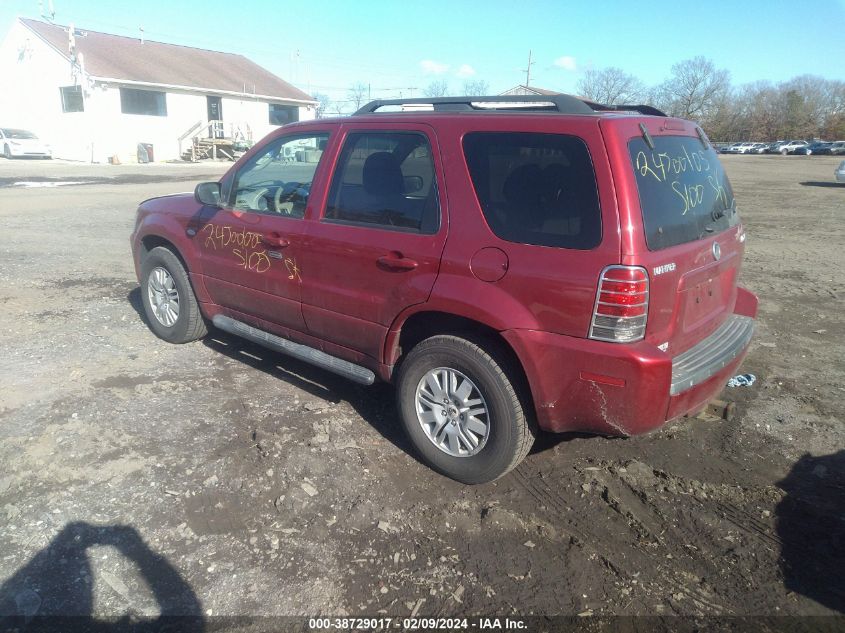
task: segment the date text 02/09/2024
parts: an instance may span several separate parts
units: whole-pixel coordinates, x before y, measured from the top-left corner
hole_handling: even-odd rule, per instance
[[[352,618],[346,617],[338,618],[322,617],[309,619],[308,624],[309,630],[384,630],[395,629],[411,631],[420,630],[525,630],[527,626],[526,622],[522,619],[490,617],[466,618],[447,618],[417,617],[395,618],[386,617],[372,618]]]

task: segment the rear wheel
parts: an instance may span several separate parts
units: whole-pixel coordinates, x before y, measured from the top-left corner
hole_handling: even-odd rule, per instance
[[[788,152],[789,151],[785,149],[781,149],[780,152],[783,156],[786,156]]]
[[[9,160],[12,158],[10,148],[8,144],[4,145],[4,150],[3,154],[4,158],[9,159]]]
[[[526,414],[519,396],[515,373],[501,354],[491,345],[482,346],[465,338],[449,335],[438,335],[425,340],[412,349],[400,367],[397,383],[397,397],[402,423],[408,436],[425,462],[438,472],[463,483],[474,484],[489,482],[503,475],[516,466],[528,453],[534,441],[534,430]]]
[[[156,335],[170,343],[186,343],[204,337],[207,331],[186,271],[181,262],[172,251],[164,247],[153,248],[141,264],[141,296],[149,326]]]

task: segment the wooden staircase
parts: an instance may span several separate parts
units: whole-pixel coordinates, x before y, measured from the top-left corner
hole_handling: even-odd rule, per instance
[[[234,147],[235,141],[231,138],[207,138],[193,137],[191,146],[184,150],[181,155],[182,160],[193,162],[205,159],[210,159],[214,160],[223,159],[234,161]]]
[[[235,161],[235,143],[252,140],[252,133],[249,125],[242,126],[235,123],[226,124],[222,121],[206,121],[200,120],[179,137],[179,152],[182,160],[193,162],[206,159]],[[186,141],[190,141],[190,145],[185,147]]]

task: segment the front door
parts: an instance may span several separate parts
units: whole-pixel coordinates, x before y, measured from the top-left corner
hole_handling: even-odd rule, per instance
[[[322,148],[326,145],[329,133],[312,133],[289,135],[274,139],[250,158],[232,178],[223,208],[216,210],[200,227],[195,238],[199,242],[206,287],[214,302],[248,316],[255,317],[286,328],[304,331],[305,325],[300,306],[301,260],[306,221],[304,217],[312,183],[319,176],[322,162]]]
[[[424,125],[413,131],[406,126],[394,131],[388,124],[373,132],[363,124],[344,125],[347,133],[332,176],[331,187],[321,213],[309,227],[307,247],[300,257],[303,272],[302,307],[309,334],[364,353],[378,361],[386,333],[397,316],[404,308],[427,300],[439,270],[439,263],[446,237],[446,222],[442,219],[438,191],[443,191],[443,182],[437,177],[438,153],[433,131]]]
[[[222,121],[222,101],[220,96],[207,96],[207,115],[209,123],[209,137],[214,138],[224,138],[224,131]]]

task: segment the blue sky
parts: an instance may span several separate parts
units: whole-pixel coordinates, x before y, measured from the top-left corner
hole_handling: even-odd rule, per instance
[[[420,0],[416,2],[360,0],[243,0],[239,2],[210,2],[206,0],[140,0],[133,4],[120,0],[53,0],[57,23],[136,37],[142,25],[147,39],[241,53],[307,91],[324,93],[336,100],[346,99],[349,85],[360,81],[370,86],[372,97],[420,96],[431,81],[448,80],[455,93],[466,79],[487,81],[493,94],[524,82],[528,55],[532,50],[531,85],[573,93],[584,69],[618,66],[649,84],[657,84],[669,74],[672,64],[701,54],[713,60],[717,67],[729,69],[734,85],[763,80],[778,82],[804,73],[835,79],[845,80],[845,0],[722,0],[645,3],[614,1],[569,2],[546,0]],[[38,18],[38,0],[0,0],[0,33],[5,34],[17,16]]]

